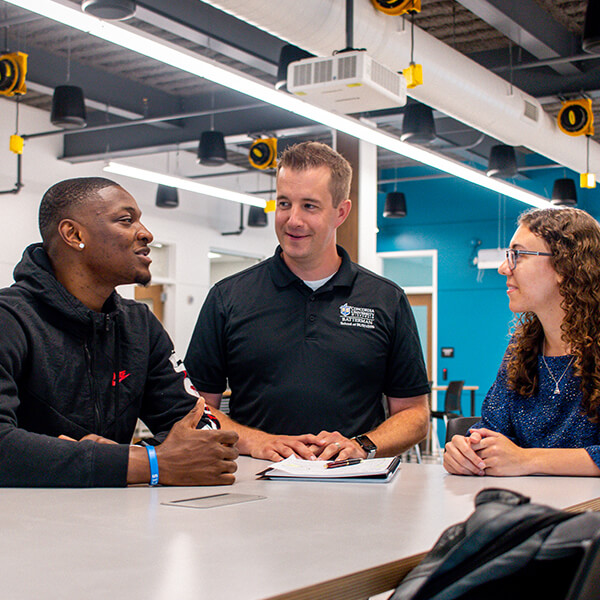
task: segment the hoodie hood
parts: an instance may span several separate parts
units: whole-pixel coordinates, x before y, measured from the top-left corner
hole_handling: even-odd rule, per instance
[[[52,308],[66,318],[82,323],[99,322],[103,321],[103,314],[97,313],[88,308],[78,299],[66,290],[62,284],[56,279],[50,259],[40,242],[26,247],[21,260],[16,266],[13,273],[15,283],[12,287],[17,287],[23,289],[36,298],[37,301]],[[103,313],[109,313],[117,311],[120,305],[120,296],[114,291],[104,304]]]

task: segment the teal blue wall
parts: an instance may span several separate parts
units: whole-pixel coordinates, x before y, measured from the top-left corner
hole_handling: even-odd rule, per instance
[[[443,358],[438,354],[437,380],[441,385],[443,368],[448,369],[448,379],[464,379],[467,384],[480,386],[476,398],[476,409],[478,414],[484,397],[494,379],[508,341],[509,328],[513,315],[508,309],[505,277],[492,270],[485,270],[481,281],[477,281],[478,270],[470,261],[474,240],[481,240],[481,248],[507,247],[514,232],[518,215],[529,207],[511,198],[500,199],[498,194],[455,178],[424,180],[380,187],[378,214],[378,251],[438,249],[438,348],[449,346],[455,349],[454,358]],[[561,177],[573,177],[578,184],[579,176],[569,171],[556,169],[535,172],[517,184],[550,198],[554,179]],[[407,200],[407,217],[399,219],[382,218],[385,194],[393,189],[404,192]],[[586,210],[596,218],[600,218],[600,189],[578,190],[578,207]],[[388,170],[381,173],[381,179],[418,176],[433,172],[420,168]],[[463,412],[469,414],[469,393],[463,393]],[[499,241],[499,223],[505,233]],[[503,205],[502,216],[499,220],[499,205]]]

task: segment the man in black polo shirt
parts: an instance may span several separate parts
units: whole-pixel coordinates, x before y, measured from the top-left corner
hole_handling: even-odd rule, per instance
[[[348,161],[324,144],[307,142],[285,150],[278,163],[276,231],[280,245],[272,258],[219,282],[212,288],[200,313],[185,360],[190,377],[206,402],[217,409],[228,382],[231,391],[230,418],[216,411],[224,429],[234,429],[239,435],[238,447],[241,453],[277,461],[294,453],[308,459],[386,456],[400,453],[425,437],[428,425],[428,382],[413,315],[404,293],[397,285],[351,262],[346,252],[336,244],[336,231],[350,213],[349,191],[352,172]],[[387,397],[390,417],[385,419],[382,395]]]

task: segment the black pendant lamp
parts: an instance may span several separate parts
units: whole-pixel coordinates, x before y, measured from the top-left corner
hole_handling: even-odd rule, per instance
[[[163,208],[175,208],[179,206],[178,192],[177,188],[159,184],[157,189],[156,200],[156,206]]]
[[[98,18],[106,20],[123,20],[131,17],[135,14],[136,6],[135,0],[82,0],[81,6],[83,12],[90,14]]]
[[[278,66],[277,79],[275,87],[277,89],[285,88],[287,81],[287,73],[289,64],[302,59],[313,57],[314,55],[293,45],[287,45],[282,46],[280,53]]]
[[[218,131],[211,130],[202,132],[199,144],[197,159],[200,164],[207,166],[220,166],[227,162],[227,153],[223,133]]]
[[[79,87],[71,85],[60,85],[55,88],[53,96],[51,115],[50,119],[53,125],[66,129],[71,129],[86,127],[86,114],[83,90]]]
[[[268,224],[267,215],[263,208],[258,207],[254,206],[250,206],[248,217],[248,227],[266,227]]]
[[[508,145],[500,144],[492,147],[490,153],[487,174],[488,177],[508,178],[518,175],[518,171],[515,151],[513,147]]]
[[[420,103],[411,103],[406,106],[404,113],[403,128],[401,140],[409,143],[424,144],[431,142],[436,136],[435,126],[432,108]]]
[[[405,194],[401,192],[394,191],[387,194],[383,213],[383,217],[388,218],[401,218],[407,216],[407,210]]]
[[[588,4],[584,24],[582,43],[583,50],[589,53],[596,54],[600,54],[600,3],[596,0],[588,0]]]
[[[555,180],[553,188],[551,203],[556,206],[576,206],[577,202],[576,184],[572,178],[560,178]]]

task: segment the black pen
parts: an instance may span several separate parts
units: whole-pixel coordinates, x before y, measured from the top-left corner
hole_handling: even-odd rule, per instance
[[[330,468],[334,468],[359,464],[363,460],[360,458],[351,458],[349,459],[341,460],[330,462],[325,465],[325,468],[329,469]]]

